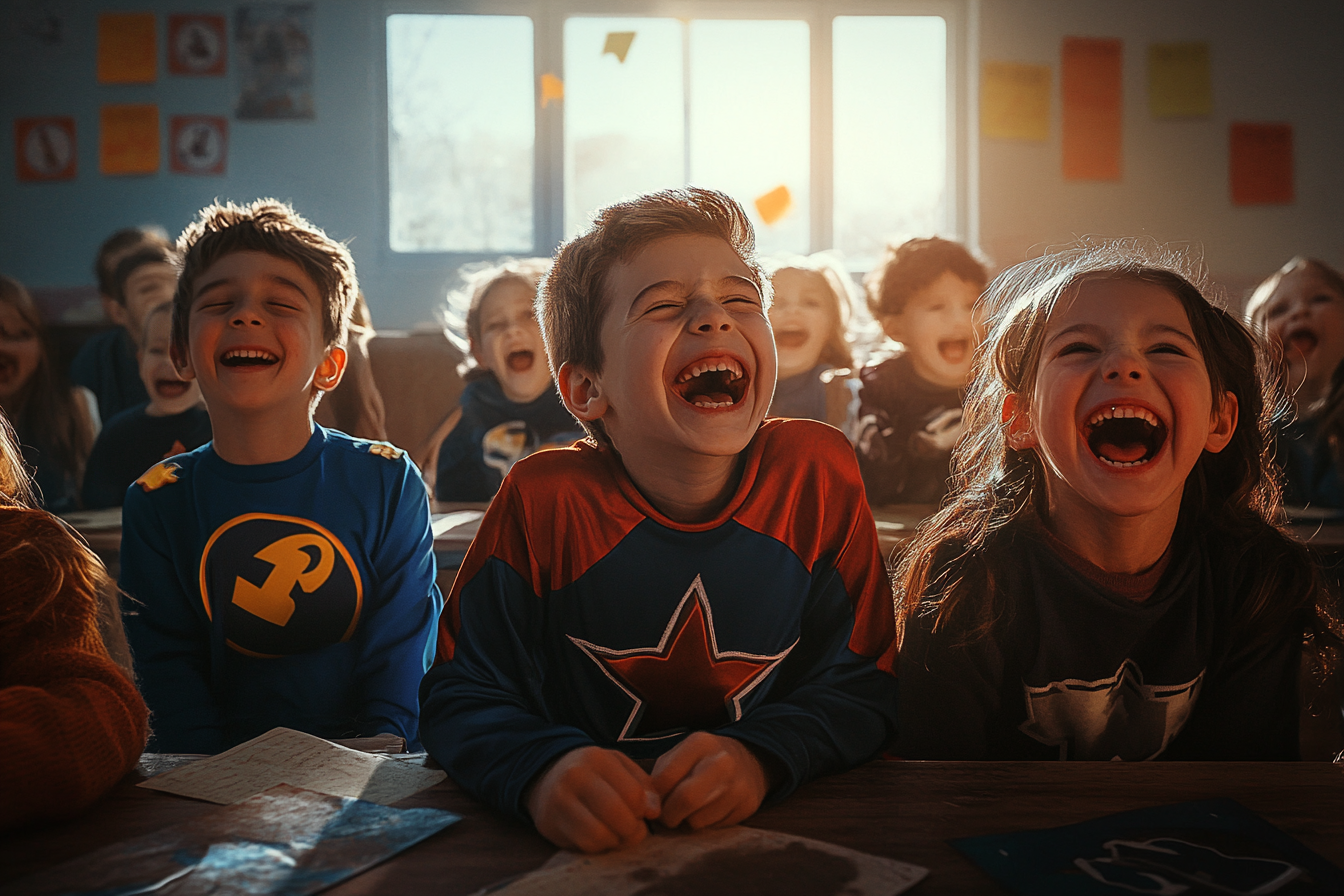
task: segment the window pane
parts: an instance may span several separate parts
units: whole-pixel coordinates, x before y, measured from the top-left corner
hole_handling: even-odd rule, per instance
[[[869,17],[836,17],[833,22],[834,150],[834,242],[856,270],[871,268],[887,240],[940,233],[947,227],[946,198],[947,158],[946,133],[946,23],[941,17]]]
[[[390,241],[394,251],[531,252],[533,245],[533,163],[534,141],[533,31],[531,18],[520,16],[398,15],[387,17],[389,116]]]
[[[685,182],[682,26],[676,19],[638,18],[627,19],[575,17],[566,20],[564,33],[565,71],[565,131],[564,146],[565,234],[571,238],[589,223],[594,211],[626,196],[679,185]],[[614,52],[606,52],[608,34],[635,33],[622,62]]]
[[[756,231],[760,251],[809,251],[810,76],[809,27],[803,21],[745,21],[695,20],[690,25],[690,182],[732,194],[750,212]],[[772,224],[763,222],[753,201],[783,185],[792,199],[790,210]]]

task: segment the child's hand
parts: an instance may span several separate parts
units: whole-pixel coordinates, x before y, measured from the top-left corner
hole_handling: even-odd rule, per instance
[[[526,798],[527,808],[539,832],[558,847],[590,853],[629,847],[641,842],[648,833],[646,819],[658,818],[662,805],[648,775],[623,753],[594,746],[577,748],[564,755],[541,775]]]
[[[660,757],[655,765],[652,782],[655,789],[662,797],[662,822],[672,829],[685,822],[692,830],[732,825],[755,813],[769,789],[767,774],[761,763],[745,744],[734,738],[699,731],[691,734],[677,746]]]

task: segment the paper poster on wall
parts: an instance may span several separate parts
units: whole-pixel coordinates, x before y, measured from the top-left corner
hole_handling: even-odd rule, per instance
[[[1150,45],[1148,49],[1148,81],[1150,114],[1156,118],[1202,117],[1212,115],[1213,104],[1209,49],[1208,43],[1189,42]]]
[[[222,175],[226,172],[228,125],[227,120],[224,116],[176,115],[170,117],[169,136],[170,170],[179,173],[197,175]]]
[[[64,116],[21,118],[15,119],[15,142],[16,174],[18,181],[31,182],[67,180],[75,178],[77,166],[76,124],[74,117]]]
[[[1049,135],[1050,109],[1051,67],[1044,65],[1032,65],[1007,62],[985,61],[982,66],[980,106],[981,110],[980,123],[981,137],[1038,141],[1046,141]]]
[[[156,78],[156,26],[154,13],[105,13],[98,16],[97,66],[97,81],[106,84],[135,83],[153,83]]]
[[[239,119],[310,119],[314,117],[312,74],[312,4],[245,4],[236,9],[234,37],[240,88],[235,113]]]
[[[1117,180],[1121,178],[1122,116],[1122,44],[1121,40],[1066,37],[1063,42],[1061,71],[1063,176],[1069,180]]]
[[[1229,176],[1232,202],[1236,205],[1288,204],[1295,201],[1292,125],[1285,123],[1234,123],[1230,125],[1229,148]]]
[[[227,25],[224,15],[206,14],[169,14],[168,19],[168,68],[170,73],[177,75],[200,76],[223,76],[227,70]]]
[[[540,79],[542,108],[546,108],[550,103],[563,101],[564,96],[564,83],[560,78],[550,73],[544,73]]]
[[[629,51],[637,32],[628,31],[626,32],[608,32],[606,36],[602,55],[609,53],[617,57],[618,62],[623,64]]]
[[[106,175],[134,175],[156,173],[159,167],[159,121],[158,106],[154,104],[108,104],[102,106],[100,114],[99,163],[100,172]]]

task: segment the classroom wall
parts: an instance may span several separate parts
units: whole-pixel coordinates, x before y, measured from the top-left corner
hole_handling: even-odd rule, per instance
[[[1044,143],[984,140],[979,144],[979,241],[994,262],[1003,266],[1084,235],[1149,237],[1186,243],[1201,251],[1214,277],[1236,295],[1295,253],[1304,252],[1344,266],[1344,6],[1339,0],[1299,0],[1277,5],[1254,0],[1125,0],[968,0],[979,13],[979,58],[1053,66],[1051,138]],[[97,244],[112,228],[157,222],[174,234],[210,199],[273,195],[289,200],[338,239],[352,238],[351,247],[378,326],[407,327],[430,320],[452,269],[443,259],[394,256],[386,247],[382,5],[362,0],[318,0],[314,20],[314,119],[310,121],[241,121],[231,117],[237,66],[223,79],[166,75],[164,12],[232,12],[233,4],[210,8],[181,0],[9,2],[0,11],[0,115],[11,129],[15,117],[64,114],[77,118],[80,174],[70,183],[17,183],[12,135],[0,142],[0,269],[35,287],[86,287],[93,282],[89,266]],[[1124,177],[1118,182],[1065,182],[1060,171],[1059,53],[1064,36],[1116,37],[1124,41]],[[168,115],[194,113],[231,116],[228,173],[220,178],[170,173],[165,159],[157,175],[109,178],[98,174],[97,137],[101,103],[158,102],[166,141]],[[1297,200],[1288,206],[1233,207],[1228,194],[1227,134],[1230,121],[1288,121],[1294,125]],[[1207,41],[1211,48],[1215,114],[1202,120],[1153,120],[1146,109],[1146,45],[1183,40]],[[95,74],[96,12],[129,10],[159,12],[160,75],[152,85],[98,85]],[[35,17],[47,12],[62,17],[62,40],[51,44],[32,35]]]

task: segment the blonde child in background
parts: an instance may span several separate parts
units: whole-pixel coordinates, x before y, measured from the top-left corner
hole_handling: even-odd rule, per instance
[[[1344,508],[1344,484],[1340,479],[1341,437],[1344,432],[1344,392],[1339,383],[1339,367],[1344,358],[1344,276],[1322,261],[1296,256],[1256,288],[1245,311],[1254,328],[1268,340],[1280,356],[1282,376],[1291,395],[1296,419],[1279,427],[1276,460],[1284,471],[1284,503],[1296,508]]]
[[[973,308],[987,280],[985,268],[966,248],[953,241],[932,237],[889,247],[883,261],[866,279],[869,308],[889,338],[903,345],[903,352],[863,371],[856,445],[868,498],[872,505],[939,502],[946,492],[951,448],[962,432],[962,402],[981,335]]]
[[[197,383],[179,377],[170,357],[172,310],[170,305],[160,305],[147,314],[139,355],[140,376],[150,396],[149,402],[118,414],[105,425],[95,444],[87,465],[82,492],[84,508],[91,509],[121,506],[127,488],[144,472],[162,460],[196,449],[211,439],[210,419]]]
[[[95,398],[87,389],[71,386],[52,362],[53,355],[37,308],[25,286],[10,277],[0,276],[0,408],[13,423],[24,461],[33,468],[38,505],[57,513],[75,510],[86,461],[100,426]]]
[[[777,348],[779,373],[770,410],[770,416],[819,420],[846,431],[853,412],[851,406],[857,386],[850,374],[854,363],[846,332],[852,309],[848,275],[831,256],[821,253],[810,256],[784,256],[762,262],[771,279],[775,298],[768,312]]]
[[[550,259],[536,258],[507,261],[467,274],[465,289],[449,299],[467,305],[465,318],[456,328],[466,333],[469,358],[464,376],[467,381],[456,410],[442,423],[417,455],[425,458],[421,465],[434,496],[441,501],[486,502],[494,496],[514,462],[542,448],[570,444],[582,436],[582,429],[561,402],[552,381],[540,329],[533,307],[538,284],[550,267]]]
[[[1281,532],[1277,485],[1266,437],[1272,394],[1261,380],[1258,344],[1238,319],[1210,302],[1180,271],[1181,258],[1150,257],[1121,244],[1074,250],[1024,263],[997,277],[984,298],[991,329],[967,402],[967,435],[956,447],[953,488],[947,504],[920,529],[897,570],[898,629],[901,633],[899,754],[907,759],[1255,760],[1300,758],[1300,705],[1312,706],[1339,733],[1339,698],[1300,690],[1298,682],[1328,683],[1338,661],[1338,621],[1331,621],[1318,573],[1306,547]]]

